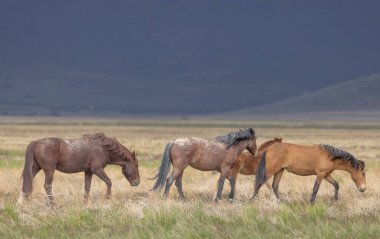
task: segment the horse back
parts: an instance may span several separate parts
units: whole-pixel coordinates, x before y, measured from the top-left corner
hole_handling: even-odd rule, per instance
[[[267,167],[278,168],[285,168],[289,171],[301,175],[308,175],[313,174],[321,168],[326,166],[330,162],[327,154],[316,145],[300,145],[285,143],[274,145],[268,149],[266,156],[267,162]]]
[[[35,156],[36,160],[42,169],[56,169],[62,172],[69,173],[74,173],[83,171],[90,170],[91,167],[102,166],[105,160],[105,156],[103,150],[99,147],[92,144],[86,140],[80,139],[71,139],[49,138],[45,138],[36,141]],[[93,160],[100,161],[95,165]]]

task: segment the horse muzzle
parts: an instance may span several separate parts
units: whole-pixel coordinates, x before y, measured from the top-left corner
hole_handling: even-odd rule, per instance
[[[134,187],[139,185],[140,181],[141,180],[135,180],[131,182],[130,181],[130,185]]]
[[[360,185],[358,188],[358,189],[360,192],[364,192],[366,189],[366,185]]]

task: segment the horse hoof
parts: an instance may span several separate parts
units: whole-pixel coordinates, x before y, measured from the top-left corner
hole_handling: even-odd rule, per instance
[[[185,202],[187,201],[186,197],[180,197],[180,199],[179,197],[180,201]]]

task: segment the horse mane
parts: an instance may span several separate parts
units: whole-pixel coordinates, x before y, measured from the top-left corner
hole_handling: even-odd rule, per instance
[[[282,143],[282,137],[276,137],[263,143],[259,146],[258,151],[261,151],[265,149],[271,145],[276,142],[281,143]]]
[[[238,132],[232,132],[225,135],[215,137],[214,140],[218,142],[222,142],[226,144],[227,144],[227,149],[231,147],[233,145],[238,143],[243,140],[251,139],[255,137],[255,131],[251,128],[247,128],[243,130],[240,129]]]
[[[82,137],[87,139],[91,141],[105,150],[108,151],[112,160],[123,159],[129,159],[131,154],[128,150],[127,148],[122,145],[114,138],[107,137],[104,133],[94,133],[92,134],[84,134]]]
[[[357,159],[351,154],[346,151],[343,150],[332,146],[331,145],[321,144],[318,146],[325,151],[331,156],[333,160],[337,159],[341,159],[344,161],[350,161],[353,168],[354,167],[356,169],[364,169],[365,165],[366,164],[362,161]]]

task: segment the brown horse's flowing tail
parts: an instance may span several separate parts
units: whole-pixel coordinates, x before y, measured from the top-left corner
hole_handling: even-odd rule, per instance
[[[22,174],[23,182],[22,191],[25,195],[27,197],[31,194],[33,185],[33,165],[35,160],[34,156],[34,152],[36,143],[35,142],[31,142],[28,146],[26,151],[25,158],[25,163],[24,168]]]
[[[266,157],[266,151],[264,151],[261,161],[259,163],[256,174],[255,187],[255,189],[257,189],[263,185],[265,183],[267,175],[266,174],[266,160],[265,155]]]
[[[171,149],[174,143],[172,142],[170,142],[166,145],[162,161],[157,174],[154,178],[157,179],[154,185],[152,190],[156,191],[161,189],[165,184],[167,175],[168,175],[170,169],[171,159]]]

